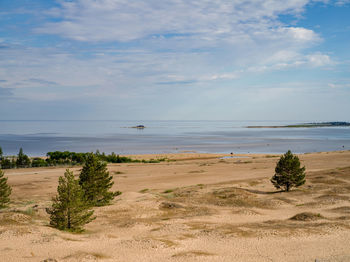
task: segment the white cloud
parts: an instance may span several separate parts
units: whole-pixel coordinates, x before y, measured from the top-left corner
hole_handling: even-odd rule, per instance
[[[307,56],[308,61],[311,66],[317,67],[321,67],[326,66],[333,65],[334,63],[329,56],[324,54],[318,53],[314,54],[312,54]]]
[[[267,1],[263,0],[249,0],[229,1],[225,0],[211,1],[194,0],[140,1],[110,0],[78,0],[74,2],[68,1],[60,1],[62,7],[51,10],[47,14],[54,15],[61,20],[57,22],[46,23],[38,29],[39,33],[58,34],[64,37],[80,41],[115,41],[122,42],[145,38],[155,35],[162,35],[168,37],[180,34],[180,36],[195,36],[205,41],[214,41],[218,39],[228,39],[261,32],[266,30],[283,27],[277,20],[277,15],[286,13],[297,14],[302,12],[308,0],[288,0],[284,1],[274,0]],[[309,29],[291,28],[297,39],[309,41],[313,36]]]

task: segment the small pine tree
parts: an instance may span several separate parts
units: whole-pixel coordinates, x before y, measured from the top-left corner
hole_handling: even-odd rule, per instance
[[[109,173],[107,169],[107,164],[101,161],[93,154],[89,154],[84,165],[79,177],[79,182],[85,192],[85,196],[92,206],[102,206],[107,205],[113,200],[116,195],[122,194],[118,191],[114,192],[109,191],[115,182],[112,181],[113,177]]]
[[[3,152],[1,146],[0,148],[0,162],[2,160],[3,156]]]
[[[7,183],[8,178],[6,178],[4,177],[4,173],[0,168],[0,208],[5,208],[8,204],[10,202],[10,198],[9,197],[11,193],[12,189],[11,188]]]
[[[20,148],[17,158],[16,163],[16,165],[19,169],[20,168],[30,167],[30,160],[28,156],[23,153],[23,149],[21,148]]]
[[[65,230],[79,232],[83,230],[82,226],[90,222],[96,218],[92,216],[94,211],[89,209],[89,205],[86,201],[84,196],[84,192],[79,184],[78,180],[75,179],[73,173],[67,169],[62,178],[62,175],[59,179],[59,184],[57,190],[59,194],[55,197],[53,199],[52,207],[46,210],[49,215],[50,213],[50,225],[60,230]]]
[[[275,168],[275,174],[271,180],[272,184],[278,189],[282,189],[288,191],[293,187],[299,187],[305,183],[305,167],[300,167],[300,162],[297,156],[292,154],[290,150],[282,156],[278,162]]]

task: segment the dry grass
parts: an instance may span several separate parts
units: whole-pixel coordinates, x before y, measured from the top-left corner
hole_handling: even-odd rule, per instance
[[[302,222],[309,221],[313,221],[325,218],[320,214],[318,213],[307,212],[303,212],[298,214],[297,214],[290,218],[290,220],[299,221],[304,221]]]
[[[95,261],[101,259],[106,259],[110,258],[110,257],[104,254],[97,252],[92,252],[78,251],[74,253],[63,258],[65,260],[74,259],[78,261],[91,261],[91,260]]]
[[[18,212],[3,212],[5,213],[0,213],[0,226],[15,225],[26,225],[31,223],[32,219],[32,217],[31,216],[27,214],[23,214]]]
[[[215,254],[203,251],[197,250],[193,250],[191,251],[185,251],[174,254],[172,257],[190,257],[207,256],[211,256],[215,255]]]

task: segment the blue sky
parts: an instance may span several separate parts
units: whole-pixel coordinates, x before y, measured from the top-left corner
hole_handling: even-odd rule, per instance
[[[296,120],[305,121],[350,120],[350,1],[346,0],[236,0],[219,0],[215,1],[197,0],[137,1],[111,0],[0,0],[0,119],[85,119],[240,120]]]

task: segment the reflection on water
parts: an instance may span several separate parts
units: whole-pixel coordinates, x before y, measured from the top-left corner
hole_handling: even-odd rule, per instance
[[[96,151],[96,149],[109,153],[113,151],[120,154],[163,153],[174,153],[186,151],[217,153],[283,153],[290,149],[296,153],[341,150],[350,150],[350,127],[299,128],[247,129],[247,125],[275,125],[294,124],[293,122],[279,121],[281,122],[255,121],[0,121],[0,145],[6,155],[16,154],[21,146],[28,155],[45,155],[48,151],[63,150],[82,152]],[[140,124],[145,125],[146,129],[129,128]]]

